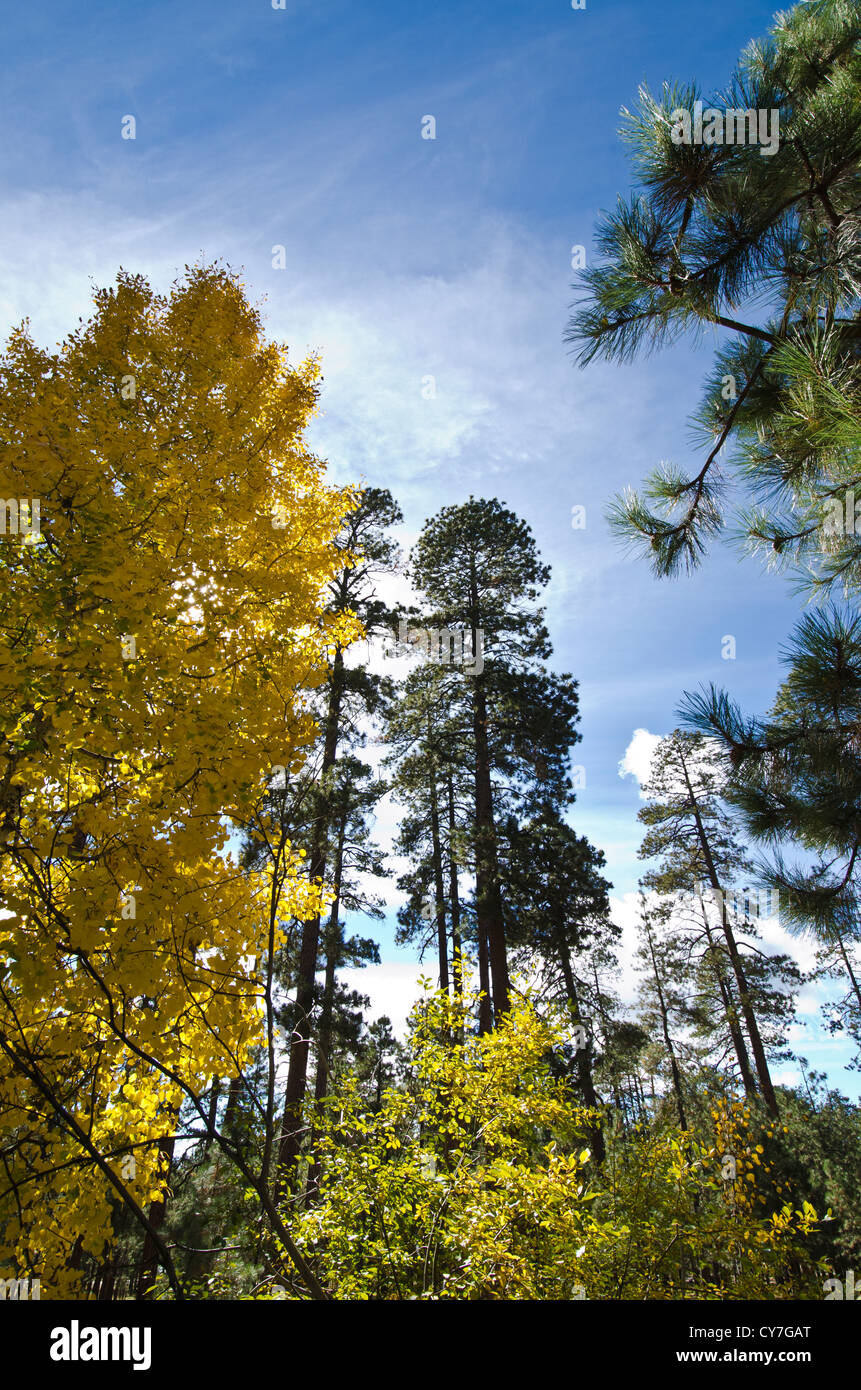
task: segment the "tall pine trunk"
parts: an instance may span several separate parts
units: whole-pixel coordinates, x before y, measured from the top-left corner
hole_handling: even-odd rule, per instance
[[[853,970],[850,958],[846,950],[842,936],[839,931],[834,930],[839,952],[842,958],[846,971],[848,975],[859,1006],[859,1010],[861,1010],[861,989],[857,978]]]
[[[489,749],[485,675],[476,673],[473,677],[473,717],[475,772],[475,842],[476,898],[479,938],[484,934],[487,946],[494,1020],[497,1024],[508,1009],[510,989],[499,877]],[[477,577],[472,559],[470,580],[471,624],[473,652],[478,652],[478,632],[481,626]]]
[[[594,960],[592,960],[592,971],[595,988],[595,996],[596,1006],[600,1015],[604,1030],[605,1046],[609,1046],[610,1034],[610,1021],[602,1001],[599,980]],[[614,1107],[618,1115],[624,1120],[624,1111],[623,1100],[617,1084],[615,1069],[610,1067],[610,1084],[613,1096]]]
[[[458,865],[455,855],[455,810],[453,780],[450,773],[447,778],[448,813],[449,893],[449,906],[451,923],[452,969],[455,998],[461,999],[463,990],[461,954],[462,948],[460,928],[460,909],[458,875]]]
[[[479,933],[483,935],[487,945],[494,1019],[497,1024],[509,1006],[509,981],[497,858],[497,850],[487,732],[486,700],[482,677],[475,678],[474,707],[475,771],[475,832],[476,902]]]
[[[561,932],[558,927],[554,933],[556,947],[574,1023],[583,1026],[578,994],[570,960],[570,954]],[[584,1047],[577,1049],[578,1082],[587,1107],[600,1110],[601,1102],[595,1091],[591,1070],[591,1038]],[[603,1164],[606,1154],[602,1127],[599,1122],[590,1127],[592,1138],[595,1161],[599,1165]]]
[[[302,1112],[307,1083],[307,1073],[311,1034],[310,1021],[319,951],[320,917],[318,912],[303,924],[297,973],[294,1028],[291,1043],[279,1153],[279,1174],[275,1189],[279,1191],[291,1184],[301,1145]],[[342,649],[337,645],[331,674],[320,780],[325,789],[329,773],[335,764],[340,728],[340,713],[343,688],[344,668]],[[321,814],[313,832],[309,874],[311,882],[323,881],[329,828],[325,814]]]
[[[226,1135],[231,1136],[236,1124],[240,1091],[242,1087],[242,1078],[238,1076],[230,1079],[224,1117],[224,1130]]]
[[[771,1079],[764,1047],[752,1003],[742,960],[729,919],[725,895],[719,879],[706,832],[701,817],[698,803],[691,784],[684,755],[680,753],[680,759],[693,810],[696,828],[710,883],[720,908],[722,927],[738,989],[740,1003],[753,1054],[761,1092],[769,1113],[776,1118],[779,1112],[776,1097]]]
[[[720,992],[746,1096],[751,1100],[758,1094],[744,1037],[739,1021],[737,1009],[726,974],[719,947],[714,937],[705,905],[700,897],[700,905],[709,946],[709,952],[714,962]]]
[[[204,1143],[204,1154],[208,1153],[215,1138],[217,1125],[217,1109],[220,1096],[220,1081],[218,1077],[213,1077],[212,1080],[207,1119],[206,1137]]]
[[[330,1076],[334,1002],[336,974],[341,952],[341,935],[338,920],[340,897],[337,893],[332,905],[325,939],[326,965],[320,1022],[317,1034],[317,1059],[315,1083],[315,1121],[321,1115],[323,1104],[327,1095]],[[321,1167],[315,1148],[317,1133],[315,1122],[310,1141],[311,1156],[306,1184],[306,1200],[312,1199],[319,1184]]]
[[[681,1074],[669,1029],[669,1015],[654,948],[653,940],[648,921],[644,912],[643,923],[649,950],[657,996],[663,1037],[670,1061],[671,1075],[681,1129],[687,1131],[688,1127],[684,1103]]]
[[[449,990],[449,975],[445,905],[445,895],[436,770],[433,761],[430,766],[430,778],[429,782],[433,871],[434,877],[435,925],[437,940],[439,971],[439,988],[447,994]],[[428,718],[428,733],[430,741],[430,718]]]

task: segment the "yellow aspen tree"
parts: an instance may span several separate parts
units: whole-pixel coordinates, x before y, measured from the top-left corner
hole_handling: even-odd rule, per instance
[[[115,286],[96,292],[92,316],[50,353],[35,345],[25,325],[10,335],[0,373],[0,779],[0,1265],[6,1274],[40,1279],[42,1298],[79,1297],[81,1254],[100,1259],[111,1236],[111,1212],[121,1200],[146,1229],[146,1208],[164,1195],[163,1146],[182,1102],[197,1106],[212,1077],[237,1077],[266,1034],[264,957],[277,949],[285,922],[320,909],[321,887],[310,883],[288,844],[275,872],[241,873],[230,834],[261,814],[273,767],[299,767],[315,734],[306,693],[325,676],[327,652],[358,635],[351,615],[325,616],[325,587],[342,560],[332,540],[358,494],[332,486],[302,435],[317,401],[317,360],[288,365],[286,348],[266,341],[259,312],[231,270],[197,265],[160,296],[143,277],[120,271]],[[160,1259],[180,1297],[166,1250]]]

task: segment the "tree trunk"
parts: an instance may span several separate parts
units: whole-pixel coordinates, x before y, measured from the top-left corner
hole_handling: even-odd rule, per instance
[[[567,994],[574,1023],[583,1026],[578,994],[571,965],[569,951],[558,927],[554,934]],[[592,1041],[589,1037],[585,1047],[577,1049],[578,1082],[587,1106],[593,1109],[600,1109],[601,1102],[595,1091],[591,1071],[591,1059]],[[596,1164],[602,1165],[606,1157],[602,1126],[598,1123],[590,1127]]]
[[[455,808],[452,776],[448,775],[447,779],[448,801],[448,841],[449,863],[449,905],[451,922],[452,966],[454,992],[456,997],[461,1000],[463,990],[462,977],[459,888],[458,877],[458,865],[455,855]]]
[[[102,1268],[95,1295],[97,1301],[113,1301],[116,1287],[117,1266],[116,1255],[112,1253]]]
[[[345,813],[340,823],[334,868],[334,882],[335,896],[331,905],[325,939],[326,965],[320,1020],[317,1036],[317,1061],[315,1083],[315,1114],[319,1114],[328,1091],[333,1030],[332,1026],[333,1018],[336,973],[341,957],[341,931],[338,920],[340,907],[340,890],[347,817]],[[310,1146],[312,1154],[306,1184],[306,1201],[311,1199],[319,1183],[320,1164],[314,1151],[316,1132],[312,1127]]]
[[[719,946],[714,939],[705,904],[700,896],[700,905],[709,946],[709,951],[714,961],[721,996],[746,1095],[750,1100],[758,1094],[743,1033],[739,1023],[738,1014],[726,976]]]
[[[722,926],[739,993],[739,998],[752,1050],[761,1092],[769,1113],[776,1119],[779,1113],[776,1097],[771,1079],[764,1047],[750,997],[742,960],[729,919],[725,896],[720,883],[708,840],[690,780],[684,756],[680,751],[680,760],[692,805],[697,832],[710,883],[720,907]]]
[[[861,990],[857,979],[854,973],[851,962],[845,947],[841,934],[837,932],[835,933],[839,951],[859,1005],[859,1009],[861,1009]]]
[[[212,1081],[210,1099],[207,1117],[207,1126],[203,1152],[207,1155],[215,1138],[217,1120],[217,1109],[220,1096],[220,1080],[213,1076]]]
[[[317,1060],[315,1084],[315,1111],[320,1113],[328,1091],[332,1037],[332,1026],[336,971],[340,956],[340,933],[338,921],[339,900],[337,896],[332,905],[326,937],[326,970],[320,1020],[317,1037]],[[315,1148],[317,1131],[313,1126],[310,1138],[311,1157],[306,1184],[306,1201],[312,1200],[319,1183],[321,1167]]]
[[[445,907],[445,895],[437,788],[435,767],[432,762],[430,769],[430,797],[431,827],[435,906],[435,925],[437,936],[439,971],[439,988],[447,994],[449,990],[449,977]]]
[[[239,1096],[242,1084],[242,1077],[235,1077],[230,1080],[224,1118],[224,1133],[230,1135],[235,1127],[238,1107]]]
[[[683,1097],[681,1076],[670,1034],[668,1011],[662,986],[650,928],[644,912],[643,922],[652,965],[657,994],[663,1037],[670,1061],[672,1082],[678,1110],[680,1126],[683,1131],[688,1130]]]
[[[279,1149],[279,1174],[276,1183],[277,1192],[290,1183],[300,1153],[302,1112],[307,1082],[307,1072],[310,1043],[310,1021],[319,948],[320,915],[316,914],[303,924],[298,966],[295,1006],[296,1011],[285,1092],[285,1100]],[[320,781],[323,788],[336,759],[344,672],[343,654],[339,645],[336,650],[330,684]],[[310,882],[323,881],[328,831],[325,816],[321,815],[313,833],[309,872]]]
[[[494,1019],[497,1024],[509,1007],[509,982],[498,870],[487,732],[486,699],[481,677],[475,677],[474,713],[475,761],[475,840],[476,902],[479,931],[485,936],[489,962]]]
[[[475,845],[476,901],[479,935],[484,933],[487,944],[491,982],[494,1021],[498,1024],[503,1014],[508,1010],[510,989],[499,877],[488,737],[485,675],[476,673],[473,679],[473,724],[475,747]],[[475,564],[471,560],[470,591],[472,640],[474,653],[478,650],[477,633],[481,625]]]
[[[152,1289],[158,1273],[159,1261],[158,1252],[149,1230],[145,1234],[138,1279],[136,1296],[138,1300],[150,1300],[152,1296]],[[150,1204],[148,1216],[150,1225],[157,1233],[163,1225],[166,1210],[166,1198]],[[166,1160],[165,1182],[169,1181],[170,1169],[174,1153],[175,1141],[174,1135],[159,1140],[159,1152]]]
[[[608,1016],[601,1000],[600,985],[594,960],[592,962],[593,977],[595,986],[595,999],[605,1032],[605,1047],[609,1048],[610,1036],[610,1028]],[[624,1110],[622,1098],[617,1083],[616,1062],[610,1068],[610,1083],[613,1096],[614,1107],[624,1121]]]
[[[725,899],[716,876],[712,885],[720,905],[724,933],[737,984],[741,1008],[750,1041],[761,1092],[767,1108],[775,1119],[779,1114],[776,1096],[771,1079],[764,1047],[751,1001],[742,959],[730,923]]]
[[[479,970],[479,988],[481,996],[479,1003],[479,1033],[483,1034],[492,1030],[493,1022],[488,948],[486,935],[482,923],[478,919],[477,927],[478,962]]]

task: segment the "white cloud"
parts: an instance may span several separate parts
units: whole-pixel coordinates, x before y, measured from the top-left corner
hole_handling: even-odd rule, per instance
[[[654,755],[663,736],[651,733],[643,728],[637,728],[634,733],[618,766],[619,777],[634,776],[640,784],[641,789],[649,780]]]
[[[802,1080],[800,1069],[791,1065],[786,1065],[776,1070],[772,1070],[771,1075],[772,1082],[776,1085],[784,1086],[788,1088],[792,1088],[798,1086]]]
[[[623,1009],[636,1001],[639,978],[636,965],[636,951],[639,943],[638,924],[640,917],[640,894],[629,892],[620,897],[610,896],[610,918],[621,928],[622,934],[617,943],[617,948],[620,974],[614,984],[619,994]]]
[[[422,996],[422,990],[418,982],[420,976],[433,974],[431,970],[414,962],[383,961],[380,965],[370,965],[364,968],[346,969],[339,973],[339,977],[346,986],[366,994],[371,1001],[368,1017],[372,1021],[383,1015],[390,1017],[395,1035],[402,1039],[406,1036],[407,1018],[412,1006]]]
[[[816,963],[817,942],[812,937],[790,934],[780,923],[777,917],[765,918],[758,924],[764,942],[769,949],[769,954],[785,953],[793,959],[802,971],[807,972],[811,971]]]

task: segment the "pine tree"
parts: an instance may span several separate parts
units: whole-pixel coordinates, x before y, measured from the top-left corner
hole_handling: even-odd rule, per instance
[[[387,630],[390,614],[374,588],[380,575],[391,572],[398,563],[399,549],[386,531],[402,520],[400,511],[387,490],[370,488],[363,493],[358,508],[346,516],[337,544],[344,560],[329,588],[331,614],[356,614],[368,635]],[[376,712],[386,695],[386,682],[363,666],[349,667],[345,660],[343,645],[335,642],[325,688],[319,765],[316,775],[323,795],[316,800],[319,810],[311,835],[308,871],[311,883],[323,883],[327,868],[327,854],[332,848],[331,825],[327,796],[340,747],[345,740],[362,742],[361,721]],[[299,1155],[311,1036],[311,1014],[320,943],[320,913],[315,913],[303,923],[296,972],[295,1020],[285,1092],[282,1131],[278,1152],[279,1182],[287,1182]]]
[[[695,1017],[692,1005],[693,987],[690,957],[679,934],[670,929],[671,905],[665,902],[649,907],[642,891],[640,897],[640,944],[637,955],[641,970],[638,1020],[653,1039],[659,1034],[670,1075],[680,1129],[688,1130],[682,1060],[684,1042],[673,1036],[676,1027],[689,1028]]]
[[[770,850],[770,858],[758,866],[759,877],[779,894],[781,922],[791,931],[811,933],[821,946],[820,968],[841,974],[849,992],[842,1011],[852,1034],[857,1037],[857,1020],[861,1015],[861,970],[858,953],[861,894],[861,757],[857,740],[861,712],[861,617],[830,610],[806,614],[782,653],[789,670],[767,718],[746,717],[728,695],[712,687],[705,693],[687,695],[682,710],[690,726],[712,736],[725,751],[727,799],[737,808],[750,835]],[[806,853],[809,863],[793,864],[786,857],[794,846]]]
[[[354,756],[341,756],[333,771],[327,806],[333,846],[328,855],[333,892],[323,943],[325,966],[322,989],[315,989],[319,1010],[315,1041],[316,1062],[314,1092],[315,1114],[319,1115],[328,1092],[336,1056],[347,1045],[356,1054],[363,1021],[361,1008],[370,1004],[367,999],[338,985],[337,970],[346,967],[361,967],[368,963],[380,963],[378,943],[366,938],[347,937],[340,910],[359,912],[379,921],[383,916],[382,901],[365,887],[368,877],[383,878],[387,874],[380,851],[369,836],[368,820],[385,789],[385,783],[371,777],[371,769]],[[319,1164],[314,1157],[309,1166],[306,1191],[311,1195],[319,1180]],[[288,1037],[292,1037],[297,1022],[295,1004],[281,1017]],[[313,1153],[315,1136],[313,1126],[308,1147]]]
[[[612,506],[611,522],[625,538],[639,543],[660,576],[698,565],[708,542],[724,525],[726,471],[720,460],[726,443],[735,443],[737,475],[751,488],[756,504],[740,523],[748,545],[776,561],[789,558],[811,565],[813,584],[840,581],[855,590],[861,577],[861,533],[830,522],[861,482],[858,463],[861,392],[861,14],[858,0],[814,0],[777,15],[769,39],[749,44],[725,90],[711,96],[700,142],[691,124],[699,89],[665,83],[659,97],[642,87],[637,110],[625,112],[624,136],[640,185],[597,229],[602,262],[582,272],[582,298],[567,332],[584,364],[596,356],[619,362],[707,328],[725,330],[695,423],[706,457],[690,474],[667,463],[650,476],[642,496],[630,493]],[[735,143],[723,142],[725,112],[761,112],[780,133],[776,148],[744,140],[735,121]]]
[[[382,1107],[384,1094],[402,1076],[405,1054],[405,1049],[395,1036],[389,1016],[382,1015],[368,1025],[362,1038],[356,1071],[360,1091],[367,1096],[373,1113],[378,1113]]]
[[[512,817],[501,826],[502,862],[510,944],[528,960],[537,955],[542,964],[544,981],[550,997],[558,996],[566,1000],[573,1029],[573,1076],[585,1104],[595,1110],[601,1105],[593,1080],[595,1043],[594,1022],[587,1001],[591,999],[588,965],[590,950],[598,941],[609,947],[620,932],[609,916],[609,883],[600,874],[605,857],[549,807],[544,812],[522,824]],[[595,1124],[592,1130],[594,1155],[600,1164],[605,1157],[601,1125]]]
[[[421,952],[433,941],[437,952],[439,988],[447,991],[453,976],[456,994],[461,992],[461,953],[464,919],[459,877],[465,865],[465,847],[459,807],[468,799],[469,729],[457,675],[436,662],[423,662],[408,673],[388,711],[383,738],[389,749],[385,762],[396,767],[392,788],[405,810],[393,848],[410,861],[411,868],[398,880],[398,887],[407,894],[407,901],[398,913],[400,941],[418,941]]]
[[[726,892],[740,872],[747,868],[747,862],[738,844],[730,818],[720,803],[721,780],[702,735],[676,733],[660,743],[644,793],[649,803],[637,816],[649,829],[639,852],[642,858],[664,857],[662,869],[670,867],[675,888],[679,886],[679,870],[690,894],[705,882],[711,891],[718,918],[718,928],[724,940],[759,1088],[769,1112],[777,1114],[777,1103],[745,963],[733,927]],[[752,1079],[743,1048],[737,1047],[738,1060],[747,1093],[752,1094]],[[654,877],[647,886],[663,886],[661,880]]]
[[[576,684],[569,675],[549,676],[541,663],[552,653],[537,596],[549,578],[549,569],[541,563],[530,528],[498,502],[472,499],[458,507],[446,507],[426,524],[411,556],[411,576],[428,603],[424,621],[430,629],[469,635],[473,654],[483,653],[482,663],[451,669],[457,681],[456,701],[464,706],[469,719],[471,768],[474,783],[473,858],[476,883],[476,923],[480,966],[486,949],[494,1018],[497,1022],[509,1005],[509,978],[498,838],[501,785],[507,779],[509,801],[535,805],[540,795],[564,802],[570,791],[568,760],[576,738],[577,702]]]

